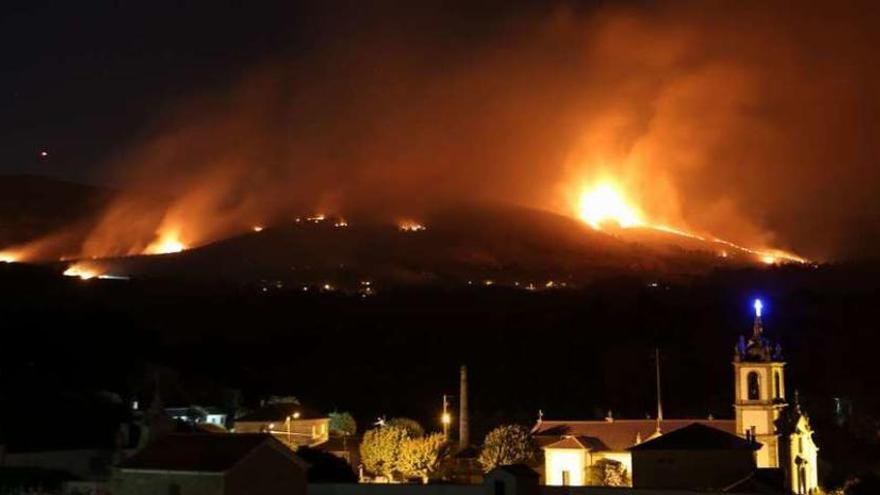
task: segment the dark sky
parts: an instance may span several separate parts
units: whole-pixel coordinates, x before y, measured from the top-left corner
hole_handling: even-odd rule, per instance
[[[0,117],[0,170],[151,187],[179,199],[164,221],[201,230],[192,242],[206,242],[253,218],[271,218],[285,213],[293,199],[346,213],[359,209],[412,209],[417,202],[436,204],[455,199],[498,199],[569,213],[571,190],[606,173],[615,176],[658,221],[763,247],[779,247],[820,259],[875,257],[880,247],[880,176],[876,146],[880,132],[880,74],[876,62],[880,14],[874,2],[831,2],[802,5],[762,2],[567,1],[521,2],[292,2],[19,2],[0,10]],[[205,216],[221,221],[206,227]],[[183,219],[175,211],[196,212]],[[124,218],[118,207],[109,217]]]
[[[544,10],[537,1],[431,2],[393,2],[268,0],[255,2],[158,0],[149,2],[92,0],[85,2],[41,1],[9,2],[0,7],[0,51],[4,64],[0,86],[0,112],[0,170],[93,179],[112,150],[132,141],[162,108],[171,108],[198,93],[228,86],[265,61],[285,57],[298,57],[370,25],[401,31],[433,31],[437,37],[479,37],[517,9]],[[39,160],[40,150],[51,151],[51,160]],[[578,2],[579,8],[598,2]]]
[[[20,7],[4,6],[0,26],[4,65],[0,88],[2,96],[2,169],[80,177],[90,176],[113,149],[132,139],[159,109],[201,90],[230,82],[262,57],[287,50],[308,49],[303,23],[303,10],[293,2],[263,2],[262,6],[245,8],[245,2],[46,2],[20,2]],[[51,151],[51,159],[46,162],[37,159],[42,148]]]

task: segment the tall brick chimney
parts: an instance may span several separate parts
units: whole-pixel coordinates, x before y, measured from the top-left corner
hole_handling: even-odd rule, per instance
[[[466,448],[470,445],[469,430],[468,395],[467,370],[466,366],[462,365],[460,369],[460,388],[459,403],[460,407],[459,416],[459,449],[462,450]]]

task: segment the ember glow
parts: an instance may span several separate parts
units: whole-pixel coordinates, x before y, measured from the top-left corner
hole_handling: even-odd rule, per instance
[[[403,232],[418,232],[427,230],[425,226],[417,222],[409,220],[403,220],[398,225],[398,229]]]
[[[581,194],[576,211],[578,217],[596,230],[602,230],[610,226],[626,229],[636,227],[645,228],[704,242],[715,243],[742,253],[769,265],[784,263],[805,263],[809,261],[790,252],[774,249],[754,249],[712,236],[706,236],[661,224],[650,223],[637,205],[629,199],[623,189],[615,181],[606,179],[587,189]],[[719,256],[726,259],[729,255],[727,249],[721,249]]]

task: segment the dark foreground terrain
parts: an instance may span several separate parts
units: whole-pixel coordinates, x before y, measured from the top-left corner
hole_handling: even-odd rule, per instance
[[[722,271],[677,282],[633,277],[609,278],[580,288],[533,291],[489,286],[396,288],[376,286],[374,295],[241,285],[205,284],[151,280],[83,280],[60,277],[52,267],[0,264],[0,332],[0,395],[3,431],[10,440],[57,418],[59,411],[85,435],[89,430],[83,425],[101,418],[90,398],[102,390],[147,403],[158,381],[165,404],[190,403],[252,405],[269,394],[294,395],[319,410],[352,410],[364,428],[379,415],[411,416],[434,428],[442,393],[457,393],[457,366],[470,365],[473,417],[478,434],[501,422],[533,422],[540,408],[548,418],[600,418],[610,410],[617,417],[643,417],[654,412],[653,348],[660,345],[663,367],[664,407],[667,416],[731,417],[731,351],[738,336],[751,330],[750,298],[760,295],[767,303],[766,332],[781,343],[788,361],[789,383],[813,418],[825,460],[856,456],[849,463],[877,460],[880,374],[875,373],[880,312],[879,266],[868,264]],[[30,433],[17,441],[36,441]]]

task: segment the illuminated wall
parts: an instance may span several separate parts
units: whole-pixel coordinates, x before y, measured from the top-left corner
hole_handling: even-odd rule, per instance
[[[586,470],[589,460],[589,454],[586,450],[566,448],[568,449],[545,449],[545,477],[547,485],[554,485],[561,486],[567,484],[570,486],[584,486],[586,483]],[[565,484],[564,473],[568,472],[568,479]]]

